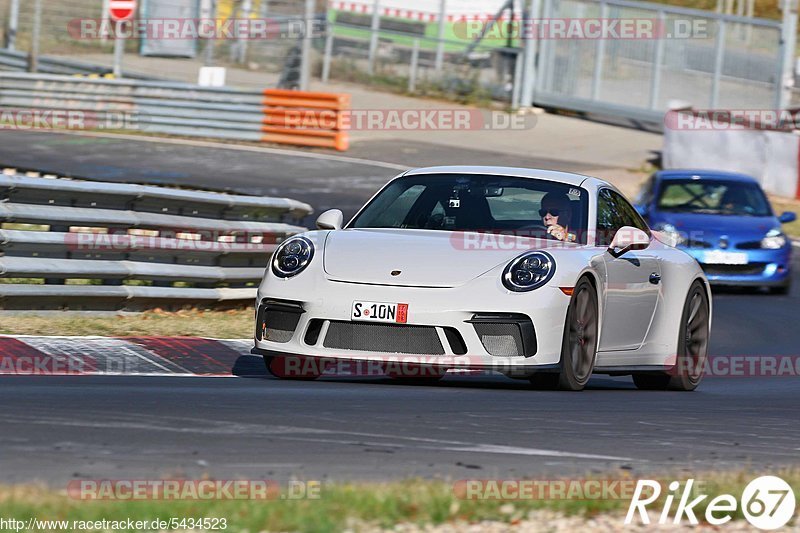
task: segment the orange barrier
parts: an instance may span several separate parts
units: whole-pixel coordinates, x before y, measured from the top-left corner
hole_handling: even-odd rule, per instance
[[[268,142],[306,146],[332,148],[345,152],[349,146],[349,136],[343,124],[343,112],[350,109],[351,102],[350,95],[345,94],[310,92],[276,89],[264,90],[262,129],[262,140]]]

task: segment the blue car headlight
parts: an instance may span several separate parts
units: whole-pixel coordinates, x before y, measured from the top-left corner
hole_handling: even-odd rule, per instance
[[[657,224],[653,229],[661,234],[663,243],[669,246],[676,247],[682,244],[686,241],[685,237],[681,234],[673,224],[665,223],[661,224]]]
[[[314,253],[314,246],[311,240],[305,237],[297,236],[289,239],[280,245],[278,249],[274,252],[271,264],[273,273],[278,277],[283,278],[288,278],[296,275],[303,271],[312,260]]]
[[[783,248],[786,244],[786,236],[782,233],[780,229],[775,228],[769,231],[761,241],[761,249],[778,249]]]
[[[504,270],[502,277],[503,284],[508,289],[515,292],[524,292],[536,289],[546,284],[554,275],[556,266],[553,257],[544,252],[537,251],[533,252],[528,252],[518,257],[508,264]]]

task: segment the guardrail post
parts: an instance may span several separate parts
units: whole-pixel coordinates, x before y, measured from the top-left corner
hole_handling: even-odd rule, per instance
[[[15,50],[19,19],[19,4],[20,0],[12,0],[9,9],[9,19],[7,25],[5,40],[5,47],[11,51]]]
[[[34,13],[31,48],[29,56],[28,67],[29,72],[35,73],[38,69],[39,53],[41,28],[42,0],[35,0],[34,9]]]
[[[311,29],[313,23],[315,10],[315,0],[306,0],[305,5],[304,26],[301,47],[301,58],[299,86],[301,91],[305,91],[309,90],[311,67],[311,40],[313,36]]]
[[[710,108],[714,109],[718,106],[720,84],[725,48],[725,39],[726,27],[724,19],[718,19],[717,33],[715,47],[715,60],[710,102]]]
[[[520,97],[522,86],[523,57],[521,53],[517,53],[515,56],[511,102],[511,108],[515,110],[520,108]]]
[[[333,26],[329,24],[326,36],[322,73],[322,82],[327,83],[329,79],[332,58],[334,31]]]
[[[540,93],[548,89],[547,85],[550,81],[552,77],[552,66],[553,60],[551,52],[551,39],[542,39],[538,52],[537,75],[534,80],[534,90]],[[543,4],[542,9],[542,17],[544,21],[554,16],[552,2],[552,0],[542,0]]]
[[[115,25],[114,59],[113,64],[113,74],[115,78],[120,78],[123,76],[122,67],[122,63],[124,55],[125,41],[123,34],[124,28],[124,21],[117,21]]]
[[[242,32],[239,37],[236,46],[236,59],[238,64],[243,64],[247,62],[248,39],[244,32]],[[241,7],[242,18],[249,21],[252,11],[252,0],[242,0]]]
[[[414,39],[413,44],[410,67],[409,76],[408,92],[413,93],[416,91],[416,83],[418,66],[419,52],[419,45],[420,47],[419,39]]]
[[[781,75],[779,79],[779,109],[786,109],[790,105],[792,89],[794,85],[794,73],[793,75],[795,51],[797,40],[797,0],[783,0],[782,5],[783,12],[781,34],[782,51],[781,64]]]
[[[214,66],[215,62],[215,49],[216,39],[214,34],[206,41],[204,64],[206,66]],[[215,34],[216,32],[217,4],[217,0],[209,0],[209,17],[214,21],[215,27]]]
[[[536,56],[538,52],[538,36],[535,30],[538,26],[539,19],[542,5],[540,0],[530,0],[530,3],[526,18],[524,18],[522,30],[520,32],[520,38],[524,40],[523,45],[524,52],[523,61],[524,65],[522,82],[521,100],[524,106],[528,106],[532,105],[534,98],[536,80],[537,76],[536,65]]]
[[[371,24],[371,30],[368,57],[368,67],[367,65],[368,74],[373,75],[374,71],[376,57],[379,38],[380,20],[380,0],[374,0]]]
[[[437,73],[441,72],[443,66],[445,35],[445,30],[447,19],[446,11],[447,5],[447,0],[440,0],[439,19],[438,23],[437,46],[435,60],[435,70]]]
[[[649,105],[650,109],[657,109],[660,95],[661,76],[666,34],[665,36],[666,26],[666,19],[664,11],[658,11],[658,17],[661,33],[656,42],[656,47],[654,52],[653,67],[653,76],[651,80],[650,95]]]
[[[110,19],[110,0],[102,0],[102,4],[101,11],[102,9],[101,22],[101,27],[108,27]],[[101,42],[106,43],[108,40],[107,32],[103,32],[104,34],[101,39]]]
[[[605,53],[606,39],[600,39],[597,45],[593,73],[591,96],[592,100],[598,100],[600,96],[600,89],[603,72],[603,64]],[[604,20],[608,18],[608,4],[602,1],[600,19]]]

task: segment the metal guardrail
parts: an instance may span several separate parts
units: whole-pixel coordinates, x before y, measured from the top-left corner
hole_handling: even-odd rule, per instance
[[[91,129],[123,129],[175,135],[325,147],[343,150],[347,149],[347,133],[312,127],[293,127],[290,120],[276,125],[274,115],[277,110],[301,114],[306,110],[327,110],[335,114],[349,107],[349,95],[310,93],[273,89],[250,91],[231,88],[212,88],[175,82],[104,79],[86,79],[52,75],[5,73],[0,72],[0,110],[67,114],[71,112],[81,113],[76,127],[65,124],[61,126]]]
[[[254,197],[138,185],[10,175],[0,175],[0,270],[0,309],[76,309],[99,310],[138,309],[155,306],[171,308],[200,303],[230,303],[254,298],[257,285],[275,247],[289,236],[305,230],[297,222],[313,211],[309,205],[291,199]]]
[[[49,56],[39,56],[38,61],[38,72],[43,74],[66,75],[91,75],[104,76],[113,73],[111,68],[68,58]],[[11,71],[26,72],[28,68],[28,54],[24,52],[5,49],[0,49],[0,71]],[[144,80],[151,80],[156,79],[151,76],[126,70],[124,73],[126,78]]]
[[[165,82],[75,78],[62,76],[0,72],[0,110],[78,111],[86,115],[89,122],[85,127],[96,129],[122,129],[179,135],[252,141],[261,141],[261,116],[263,95],[261,91],[248,91],[229,88],[209,88],[175,82]]]

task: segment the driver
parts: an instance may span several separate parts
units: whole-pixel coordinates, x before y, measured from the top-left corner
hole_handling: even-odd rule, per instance
[[[576,235],[569,231],[572,215],[571,201],[566,194],[552,192],[546,194],[541,201],[541,207],[539,213],[547,230],[547,233],[557,240],[565,242],[576,242]]]

